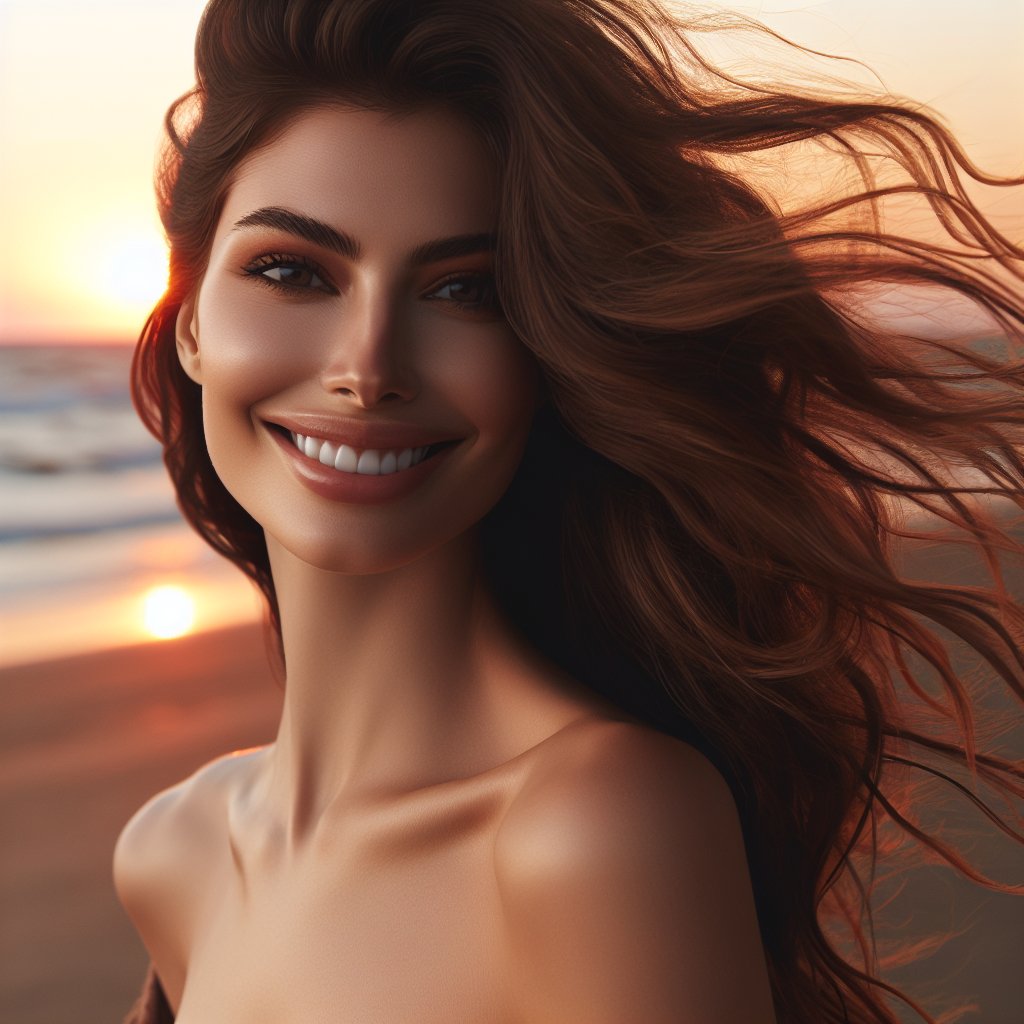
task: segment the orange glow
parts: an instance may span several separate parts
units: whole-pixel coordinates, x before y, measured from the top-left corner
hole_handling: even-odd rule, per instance
[[[0,279],[0,343],[102,341],[132,342],[162,290],[164,272],[152,181],[162,119],[169,103],[193,84],[193,38],[205,0],[166,0],[158,4],[68,0],[0,0],[0,137],[5,148],[0,166],[0,216],[9,258]],[[763,20],[778,32],[810,47],[863,60],[871,72],[852,63],[809,62],[815,71],[853,80],[866,90],[916,98],[935,107],[958,135],[970,158],[995,175],[1019,175],[1024,164],[1019,114],[1024,107],[1021,41],[1024,37],[1024,5],[998,0],[975,0],[968,10],[954,2],[863,0],[769,4],[761,0],[704,0],[697,9],[737,11]],[[760,39],[732,49],[707,34],[694,41],[747,77],[761,67],[770,76],[777,56],[780,76],[804,62]],[[991,189],[968,184],[969,193],[1013,242],[1024,235],[1024,189]],[[99,25],[116,25],[117,31],[97,31]],[[145,40],[145,45],[129,46],[124,40]]]
[[[147,591],[143,600],[143,621],[146,632],[153,637],[159,639],[169,639],[182,636],[191,631],[195,621],[195,603],[189,592],[182,587],[174,585],[160,585]]]
[[[102,219],[84,220],[55,234],[50,265],[54,274],[60,278],[64,295],[69,306],[79,311],[83,321],[107,324],[113,335],[133,336],[166,287],[168,272],[168,253],[159,232],[141,218],[133,218],[128,211],[110,212]]]

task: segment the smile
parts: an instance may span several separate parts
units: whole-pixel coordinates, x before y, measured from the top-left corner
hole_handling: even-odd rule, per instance
[[[394,474],[406,470],[455,442],[451,441],[400,450],[357,449],[345,444],[338,444],[324,439],[289,431],[289,435],[294,446],[306,457],[344,473],[372,476]]]

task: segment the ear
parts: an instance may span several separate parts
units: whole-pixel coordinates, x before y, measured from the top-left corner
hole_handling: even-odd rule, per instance
[[[193,293],[182,303],[176,321],[175,339],[180,364],[187,375],[197,384],[202,384],[201,363],[200,359],[198,322],[196,310],[196,297]]]

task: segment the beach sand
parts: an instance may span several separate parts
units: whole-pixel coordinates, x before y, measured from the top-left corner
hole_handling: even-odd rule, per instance
[[[0,1020],[13,1024],[119,1024],[141,983],[148,956],[116,899],[109,872],[114,841],[127,820],[147,799],[223,753],[272,741],[282,700],[268,667],[263,636],[255,626],[0,671],[3,714],[0,720],[0,809],[3,825],[0,870],[3,929],[0,952]],[[931,865],[915,872],[885,917],[918,928],[970,927],[931,959],[893,978],[916,989],[935,986],[940,996],[979,1003],[982,1012],[964,1019],[982,1024],[1021,1024],[1024,1001],[1024,918],[1019,899],[988,893]],[[1024,880],[1021,850],[980,836],[977,816],[964,817],[978,837],[972,851],[988,870],[1006,880]],[[926,552],[918,561],[916,575],[968,582],[967,560],[946,554],[940,563]],[[1015,751],[1021,753],[1020,712],[1005,703],[1006,712],[1017,716]],[[942,999],[925,1003],[934,1010],[943,1006]]]
[[[0,943],[0,1019],[7,1024],[119,1024],[140,987],[148,957],[118,901],[110,878],[113,844],[128,818],[152,795],[184,778],[217,755],[274,740],[282,696],[269,673],[261,629],[246,627],[0,671],[3,714],[0,720],[0,809],[4,839],[0,851],[0,900],[3,922]]]

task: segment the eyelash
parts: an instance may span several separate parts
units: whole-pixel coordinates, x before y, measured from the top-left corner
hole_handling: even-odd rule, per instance
[[[333,294],[333,290],[327,284],[326,275],[316,263],[304,257],[273,253],[268,253],[257,258],[242,268],[242,271],[257,283],[275,290],[293,294],[318,290],[328,290]],[[300,286],[274,280],[265,276],[266,270],[283,269],[302,269],[319,278],[324,286],[324,289],[313,286]]]
[[[317,263],[305,257],[271,253],[259,257],[242,268],[243,272],[257,283],[277,291],[295,295],[316,290],[325,290],[332,294],[337,294],[327,282],[327,276]],[[491,275],[484,273],[458,273],[447,276],[432,288],[431,295],[450,285],[465,282],[488,285],[491,296],[490,300],[476,303],[461,302],[456,299],[435,300],[449,303],[459,310],[473,312],[488,311],[498,313],[500,309]],[[323,287],[312,285],[295,285],[265,277],[266,270],[283,269],[303,269],[320,280]]]
[[[492,275],[484,273],[457,273],[448,276],[434,286],[430,293],[432,295],[449,285],[468,282],[482,287],[485,293],[490,297],[480,302],[461,302],[456,299],[433,299],[429,301],[440,301],[450,303],[459,310],[470,312],[488,312],[497,315],[501,315],[500,305]]]

